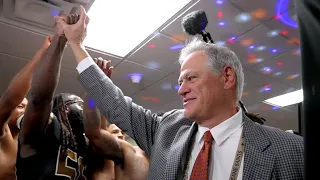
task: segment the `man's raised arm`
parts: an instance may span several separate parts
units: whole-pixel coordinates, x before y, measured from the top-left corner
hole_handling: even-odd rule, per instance
[[[107,76],[110,71],[110,61],[106,61],[98,58],[97,65],[84,48],[83,41],[86,35],[86,29],[88,22],[88,18],[85,14],[85,11],[82,7],[82,12],[85,18],[79,20],[82,25],[64,25],[64,31],[75,55],[77,62],[79,63],[77,69],[80,75],[79,75],[78,79],[89,95],[94,100],[102,114],[110,120],[110,122],[115,124],[123,130],[136,141],[140,148],[142,148],[149,156],[151,153],[151,148],[153,144],[156,131],[159,125],[160,117],[157,116],[144,108],[133,103],[131,98],[125,97],[120,89],[114,85],[112,81]]]
[[[102,122],[101,121],[101,117],[99,111],[95,106],[95,104],[91,98],[90,98],[86,95],[84,98],[84,128],[86,136],[89,140],[90,144],[92,144],[96,150],[107,158],[114,161],[117,164],[123,164],[124,160],[123,155],[123,153],[121,149],[119,141],[114,137],[106,130],[102,128],[101,127]]]
[[[3,135],[4,131],[5,124],[7,124],[11,113],[22,101],[30,89],[33,74],[36,68],[43,56],[46,50],[50,44],[51,42],[52,37],[51,36],[47,36],[42,46],[36,53],[30,62],[23,67],[15,76],[11,81],[8,87],[4,93],[2,95],[0,99],[0,126],[1,130],[0,133],[0,137]]]
[[[46,51],[41,64],[38,69],[38,71],[34,74],[33,79],[31,91],[31,96],[22,124],[20,135],[21,138],[20,141],[23,144],[32,144],[36,142],[38,137],[44,133],[47,127],[52,105],[52,99],[59,79],[62,55],[67,41],[62,30],[57,23],[56,28],[56,33],[53,38],[49,47]],[[75,15],[70,16],[66,17],[56,17],[64,20],[71,23],[75,23],[79,17]]]

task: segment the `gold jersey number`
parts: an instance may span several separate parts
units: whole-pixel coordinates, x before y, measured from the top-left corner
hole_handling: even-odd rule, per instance
[[[84,176],[84,171],[85,169],[82,163],[82,159],[83,160],[81,156],[78,157],[76,152],[71,151],[73,150],[67,149],[67,156],[64,160],[60,160],[61,158],[61,146],[59,146],[58,156],[57,157],[56,170],[55,175],[59,176],[63,176],[68,178],[71,180],[84,180],[88,179]]]

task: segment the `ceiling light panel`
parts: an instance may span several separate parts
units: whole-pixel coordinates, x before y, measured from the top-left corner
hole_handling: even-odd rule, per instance
[[[155,31],[177,12],[190,2],[190,0],[181,0],[177,1],[167,0],[158,1],[154,0],[137,0],[133,1],[121,0],[95,0],[88,13],[90,19],[90,23],[88,27],[88,34],[85,41],[85,45],[92,48],[119,56],[123,57],[125,56],[150,35]]]

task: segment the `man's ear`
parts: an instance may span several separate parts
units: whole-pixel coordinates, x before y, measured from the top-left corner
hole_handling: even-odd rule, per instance
[[[235,86],[236,86],[236,76],[234,68],[233,68],[230,66],[225,66],[222,71],[222,75],[224,76],[224,89],[229,89]]]

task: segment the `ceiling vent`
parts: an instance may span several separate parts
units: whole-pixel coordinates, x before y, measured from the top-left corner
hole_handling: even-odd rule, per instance
[[[1,21],[6,21],[10,24],[14,24],[20,26],[30,25],[36,27],[47,30],[52,31],[54,27],[54,21],[53,17],[59,15],[60,13],[67,14],[78,12],[81,5],[88,11],[94,1],[95,0],[3,0],[2,18]]]

